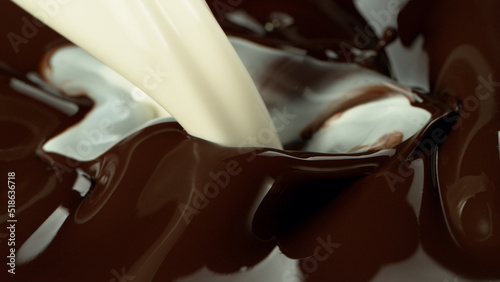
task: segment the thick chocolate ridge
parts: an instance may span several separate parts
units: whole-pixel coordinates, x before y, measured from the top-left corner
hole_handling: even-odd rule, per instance
[[[19,45],[20,53],[15,56],[9,43],[1,41],[2,62],[10,67],[0,75],[0,128],[11,133],[3,137],[0,164],[0,173],[16,172],[18,224],[16,242],[18,248],[58,206],[65,206],[71,213],[48,248],[33,260],[15,268],[18,281],[111,281],[125,270],[133,281],[166,281],[192,274],[204,267],[218,273],[233,273],[259,265],[277,244],[285,255],[298,260],[303,277],[311,281],[370,280],[384,265],[406,261],[415,253],[421,244],[427,253],[458,275],[479,279],[500,279],[498,237],[489,237],[484,248],[466,236],[453,240],[446,225],[447,209],[443,215],[441,198],[446,198],[453,175],[456,152],[463,147],[463,135],[472,132],[473,123],[483,111],[482,106],[454,129],[456,104],[449,94],[464,99],[477,87],[475,68],[463,79],[464,87],[434,89],[435,95],[421,95],[425,102],[417,105],[433,113],[432,122],[420,133],[391,150],[376,154],[371,153],[342,156],[301,152],[246,148],[226,148],[189,136],[176,122],[162,123],[144,129],[127,138],[97,159],[89,162],[78,162],[63,156],[41,152],[43,142],[82,119],[92,106],[87,98],[67,99],[80,107],[78,113],[71,117],[19,93],[9,87],[9,79],[34,70],[43,53],[56,43],[65,41],[45,27],[41,27],[28,44]],[[482,144],[466,148],[475,152],[460,175],[484,172],[493,185],[486,191],[494,191],[498,178],[498,144]],[[442,42],[436,42],[441,33],[427,35],[431,59],[431,79],[435,80],[454,44],[438,55],[435,50],[442,50]],[[75,168],[81,169],[93,179],[93,188],[85,198],[70,189],[76,177]],[[274,185],[261,203],[253,221],[253,234],[248,227],[259,189],[273,181]],[[1,16],[9,22],[18,22],[22,17],[31,18],[9,3],[2,4],[9,13]],[[498,130],[498,112],[488,116],[490,129],[479,131],[477,138],[483,140]],[[330,242],[331,253],[325,260],[313,262],[319,242]],[[438,26],[441,6],[437,4],[429,21]],[[410,202],[420,199],[414,190],[422,192],[422,202],[417,214]],[[497,209],[499,197],[493,196],[484,200]],[[248,1],[240,6],[250,12],[257,8]],[[6,230],[6,214],[3,210],[0,230]],[[7,243],[2,239],[0,253],[8,254]],[[283,273],[283,279],[295,279],[294,273]],[[2,280],[11,278],[5,270],[0,273]],[[1,34],[11,32],[7,27],[0,27]],[[488,55],[487,47],[474,45]],[[498,106],[497,97],[493,93],[490,99]],[[6,193],[2,193],[0,200],[7,203]],[[498,60],[491,63],[498,70]],[[471,69],[458,65],[457,70]]]
[[[448,139],[439,149],[437,163],[439,198],[445,215],[445,219],[440,219],[443,231],[437,236],[428,232],[423,233],[422,240],[424,248],[441,263],[457,271],[466,271],[478,275],[487,272],[486,268],[498,268],[500,264],[499,254],[500,238],[498,234],[500,226],[500,198],[498,194],[500,160],[499,155],[499,107],[498,88],[500,84],[500,58],[497,53],[500,48],[500,19],[498,15],[500,8],[498,1],[486,1],[473,5],[466,1],[442,1],[434,3],[424,0],[413,0],[400,14],[398,19],[402,41],[408,44],[417,36],[421,34],[425,37],[424,49],[429,53],[430,79],[434,95],[451,95],[458,98],[462,104],[460,116],[450,132]],[[437,252],[433,246],[438,242],[442,243],[443,252]],[[424,20],[415,21],[414,17],[425,15]],[[470,270],[472,264],[477,270]]]

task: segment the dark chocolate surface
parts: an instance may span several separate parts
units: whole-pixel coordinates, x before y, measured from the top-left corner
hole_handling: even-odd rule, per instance
[[[498,143],[499,122],[497,89],[500,79],[500,32],[498,22],[500,8],[495,0],[478,4],[444,1],[434,4],[424,1],[412,0],[400,15],[400,35],[405,43],[423,33],[430,63],[431,94],[419,94],[423,101],[412,103],[432,113],[431,122],[413,137],[391,149],[363,154],[333,155],[308,152],[245,148],[227,148],[190,136],[175,122],[160,123],[134,133],[95,160],[83,162],[40,150],[43,143],[85,117],[92,105],[88,98],[61,98],[78,106],[78,112],[72,117],[11,88],[12,77],[24,80],[26,72],[36,71],[43,55],[54,46],[65,41],[47,27],[38,26],[32,37],[15,48],[9,40],[0,40],[0,131],[0,173],[7,179],[7,172],[16,172],[16,249],[20,247],[58,207],[64,207],[70,214],[49,245],[30,261],[17,265],[15,277],[8,273],[5,264],[0,274],[0,281],[121,281],[169,281],[196,275],[196,280],[215,279],[215,274],[245,276],[256,272],[277,245],[281,251],[277,256],[296,260],[298,272],[291,272],[277,264],[271,268],[285,281],[366,281],[376,278],[380,271],[392,265],[391,270],[412,279],[412,267],[418,267],[417,254],[423,253],[439,263],[434,268],[445,270],[438,281],[462,279],[500,279],[500,240],[498,236],[500,198],[496,189],[500,165]],[[309,55],[324,59],[325,46],[339,46],[340,42],[351,42],[353,26],[365,24],[350,1],[243,1],[232,8],[243,9],[265,25],[271,12],[278,9],[296,17],[296,24],[258,36],[221,20],[227,33],[279,48],[284,44],[307,49]],[[8,2],[2,4],[0,34],[5,38],[11,31],[22,36],[24,25],[33,18]],[[93,189],[84,197],[71,189],[79,169],[91,179]],[[0,234],[8,234],[7,187],[1,187]],[[381,58],[369,63],[386,74],[389,68]],[[0,252],[4,258],[9,254],[7,237],[1,237]],[[413,21],[411,16],[421,10],[426,16]],[[261,203],[260,190],[271,187]],[[313,21],[307,21],[307,14],[319,15]],[[368,48],[376,48],[375,37]]]

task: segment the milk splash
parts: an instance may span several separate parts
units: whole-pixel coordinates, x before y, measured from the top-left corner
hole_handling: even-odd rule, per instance
[[[281,148],[280,142],[265,106],[253,82],[227,38],[204,1],[198,0],[168,1],[130,1],[116,0],[94,1],[65,1],[60,3],[56,13],[43,17],[46,4],[40,1],[13,0],[19,5],[70,40],[122,75],[149,95],[171,114],[190,134],[222,145],[233,146],[248,145]],[[272,132],[269,144],[248,144],[249,137],[257,135],[263,131]]]

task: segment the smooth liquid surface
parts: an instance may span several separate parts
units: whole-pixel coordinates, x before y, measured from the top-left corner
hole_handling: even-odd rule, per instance
[[[256,175],[276,176],[290,168],[314,166],[297,157],[322,157],[318,154],[302,153],[259,154],[251,164],[253,153],[224,153],[226,148],[206,147],[214,144],[189,139],[177,125],[171,124],[151,128],[122,143],[106,157],[94,161],[102,163],[100,187],[106,187],[108,177],[116,165],[125,164],[115,157],[126,153],[144,137],[144,145],[136,147],[139,151],[129,162],[132,166],[122,177],[135,173],[114,190],[107,203],[125,209],[122,205],[139,207],[134,215],[130,210],[122,218],[110,208],[104,208],[95,217],[100,219],[89,225],[67,223],[62,230],[73,230],[70,237],[63,231],[39,258],[18,269],[25,279],[54,280],[53,272],[58,272],[62,280],[81,278],[111,280],[124,271],[128,278],[136,274],[129,271],[142,255],[167,228],[166,217],[179,211],[177,203],[186,203],[184,186],[175,169],[169,168],[168,162],[157,161],[163,157],[151,152],[153,142],[172,142],[173,148],[182,148],[179,143],[186,138],[194,145],[178,155],[170,154],[165,159],[194,154],[184,166],[203,167],[202,162],[208,163],[196,190],[202,191],[205,184],[213,182],[208,172],[227,171],[227,161],[235,160],[243,168],[238,177],[232,177],[235,186],[229,185],[193,218],[189,226],[179,238],[155,274],[158,281],[191,279],[206,281],[248,277],[265,262],[275,243],[279,243],[281,252],[296,261],[290,269],[276,262],[271,269],[280,279],[295,281],[305,279],[312,281],[345,280],[376,281],[401,280],[469,281],[498,279],[498,252],[479,249],[477,243],[465,236],[468,244],[458,245],[451,235],[438,193],[433,187],[433,161],[427,154],[418,153],[408,160],[381,156],[349,161],[344,155],[339,163],[332,162],[332,157],[315,169],[329,168],[327,164],[347,166],[363,163],[365,168],[354,171],[354,175],[375,172],[360,179],[341,169],[341,175],[349,176],[344,181],[330,169],[325,177],[311,170],[304,174],[290,173],[277,178],[277,187],[295,193],[284,193],[285,198],[269,196],[262,206],[263,221],[258,221],[254,226],[261,237],[275,236],[277,240],[266,244],[247,234],[240,219],[246,217],[253,188],[247,194],[241,193],[247,183],[253,187]],[[34,210],[25,213],[26,229],[20,229],[21,243],[62,203],[73,212],[83,200],[78,193],[68,190],[77,174],[66,173],[64,189],[58,188],[42,199],[51,204],[32,206]],[[477,44],[455,29],[445,29],[428,36],[432,62],[432,80],[443,70],[442,64],[456,45],[466,42],[487,53],[486,44]],[[498,169],[496,139],[492,142],[488,136],[498,131],[487,130],[481,136],[493,146],[468,146],[467,151],[484,153],[473,154],[483,161],[466,163],[461,172],[465,175],[480,164],[486,168]],[[36,169],[23,173],[24,159],[22,163],[2,162],[2,171],[13,169],[22,173],[25,198],[31,198],[29,193],[45,195],[51,185],[40,185],[33,173]],[[147,186],[143,184],[151,175],[142,174],[145,154],[154,162],[145,168],[159,168],[158,172],[175,174],[177,181],[171,185]],[[465,126],[451,133],[439,152],[440,159],[454,157],[461,148],[459,133],[472,132]],[[19,69],[33,70],[43,51],[34,45],[28,53],[32,60],[21,64],[23,58],[14,56],[3,59]],[[476,80],[472,79],[461,88],[454,80],[441,85],[457,85],[453,89],[466,96],[477,88]],[[83,201],[98,204],[105,199],[107,189],[96,189]],[[168,201],[162,205],[159,197],[167,186],[172,188],[180,200]],[[442,26],[446,7],[439,5],[431,19],[434,26]],[[32,102],[49,113],[55,110],[32,101],[20,104],[8,102],[22,110]],[[452,173],[456,168],[447,164],[439,169],[439,179],[444,181],[443,173]],[[440,34],[451,36],[458,42],[446,41],[450,46],[443,48]],[[132,226],[141,226],[150,231],[144,243],[144,234]],[[199,195],[192,203],[195,210],[204,203]],[[78,259],[74,253],[87,257],[101,257],[100,261]],[[145,192],[131,191],[129,184],[143,187]],[[32,118],[30,122],[44,129],[40,118]],[[5,85],[1,93],[19,96]],[[213,159],[226,161],[215,166],[208,153],[213,152]],[[41,39],[56,36],[41,32]],[[387,175],[395,176],[393,184],[387,181]],[[81,248],[73,242],[74,238],[86,246]],[[325,260],[314,260],[316,253],[322,258],[329,254]],[[139,193],[152,196],[138,200]],[[80,232],[91,225],[93,232]],[[456,65],[455,70],[462,74],[463,67]],[[489,172],[485,169],[493,183],[498,183]],[[68,245],[75,249],[72,254],[67,252]],[[9,53],[12,47],[6,45],[4,52]],[[454,128],[451,123],[441,129]],[[198,159],[198,153],[203,153],[204,159]],[[397,176],[404,176],[400,183]],[[466,211],[473,211],[471,204]],[[85,101],[79,101],[85,109]],[[493,116],[491,124],[497,124]],[[478,78],[473,74],[465,77]],[[141,282],[140,275],[134,279]],[[157,225],[158,220],[166,225]],[[63,165],[69,161],[63,158]],[[183,163],[183,157],[176,163]]]

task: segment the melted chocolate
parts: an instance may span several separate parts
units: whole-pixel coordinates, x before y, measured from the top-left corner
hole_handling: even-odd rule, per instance
[[[367,67],[375,69],[383,73],[389,73],[389,68],[386,56],[382,49],[395,36],[390,28],[382,40],[378,39],[370,27],[363,19],[350,0],[333,1],[323,0],[283,0],[267,1],[263,0],[241,1],[219,1],[208,2],[214,14],[227,34],[249,39],[260,44],[282,49],[293,47],[305,52],[310,56],[325,60],[331,60],[339,62],[357,62]],[[264,28],[259,32],[246,28],[231,21],[227,14],[242,11],[260,24]],[[366,51],[374,51],[376,57],[364,56]],[[336,56],[328,56],[328,52],[333,52]],[[273,28],[266,28],[270,23]],[[356,36],[362,33],[361,38]],[[284,21],[289,23],[283,25]]]
[[[10,87],[12,77],[24,80],[24,73],[35,70],[44,53],[56,43],[65,42],[47,27],[38,27],[37,34],[19,46],[18,56],[9,42],[1,42],[0,109],[0,129],[4,134],[0,143],[0,173],[6,177],[8,171],[16,171],[16,249],[20,247],[58,207],[63,207],[70,213],[47,248],[28,261],[17,264],[15,278],[20,281],[162,281],[193,277],[198,280],[213,279],[216,274],[249,276],[256,272],[277,245],[282,253],[276,256],[292,258],[299,265],[296,273],[275,264],[272,269],[285,281],[303,279],[310,281],[368,281],[393,263],[406,271],[419,263],[411,258],[424,252],[440,262],[453,275],[479,279],[500,279],[497,229],[499,197],[494,194],[498,176],[495,172],[499,167],[497,142],[498,124],[498,101],[494,93],[474,111],[467,112],[465,100],[477,87],[477,75],[484,75],[470,61],[454,60],[447,65],[444,61],[462,41],[444,40],[443,35],[463,39],[443,23],[444,4],[436,4],[429,19],[428,27],[444,27],[440,29],[410,30],[410,34],[424,33],[431,60],[431,77],[434,95],[421,94],[422,101],[412,103],[432,113],[431,122],[417,134],[391,149],[361,154],[339,155],[247,148],[227,148],[189,136],[176,122],[166,122],[147,127],[128,137],[98,158],[85,163],[41,150],[43,143],[85,117],[93,104],[86,98],[56,98],[75,104],[79,110],[72,117],[47,104],[37,101]],[[222,22],[228,32],[276,47],[285,44],[306,49],[310,55],[324,58],[324,49],[339,45],[339,40],[352,40],[351,27],[363,23],[350,1],[271,1],[245,1],[239,6],[264,24],[269,20],[270,12],[281,10],[295,17],[297,25],[272,30],[268,36],[257,36],[226,21]],[[22,18],[32,19],[9,2],[2,4],[2,17],[13,26],[0,26],[1,34],[22,31]],[[85,197],[71,189],[80,170],[92,179],[92,189]],[[453,209],[461,196],[467,199],[458,225]],[[8,227],[6,208],[1,213],[0,235]],[[457,104],[452,96],[463,100],[461,117],[456,115]],[[490,54],[486,43],[473,43],[484,54]],[[317,14],[320,6],[324,8],[315,21],[305,20],[307,14]],[[5,267],[0,273],[2,282],[12,278]],[[500,63],[486,59],[494,75]],[[9,255],[7,243],[2,239],[0,253]],[[490,225],[478,225],[477,218],[490,219]],[[7,204],[7,194],[3,188],[0,201]],[[261,202],[261,190],[271,187]],[[449,15],[457,23],[461,13]],[[485,120],[479,130],[473,130],[480,120]],[[498,36],[498,28],[485,28]],[[486,26],[478,16],[476,26]],[[489,10],[481,10],[482,15],[493,15]],[[477,33],[465,41],[472,44]],[[407,9],[412,9],[418,1],[413,0]],[[375,39],[368,48],[378,48]],[[402,38],[408,38],[402,25]],[[383,71],[385,64],[375,64]],[[319,23],[328,28],[318,30]],[[457,84],[455,73],[461,78]]]
[[[486,1],[476,5],[470,5],[465,1],[443,1],[431,4],[427,1],[417,1],[413,0],[401,13],[399,17],[403,42],[410,43],[417,35],[424,34],[426,42],[424,46],[429,55],[431,84],[435,95],[453,95],[461,101],[462,107],[460,116],[450,132],[448,140],[439,148],[437,163],[437,182],[439,189],[438,200],[444,212],[444,217],[434,218],[435,223],[439,225],[440,232],[426,232],[422,238],[423,247],[440,262],[456,271],[461,271],[473,277],[498,277],[498,272],[492,270],[500,267],[500,238],[498,234],[500,226],[500,198],[498,194],[500,160],[498,147],[500,126],[498,88],[500,84],[500,58],[497,54],[500,47],[500,20],[498,16],[500,5],[497,1]],[[431,7],[425,21],[412,21],[412,14],[418,14]],[[434,247],[437,242],[442,243],[442,252],[437,251]],[[435,208],[428,207],[434,212]],[[445,18],[440,15],[446,14]]]
[[[345,111],[353,107],[379,99],[397,95],[405,95],[410,101],[415,102],[410,91],[401,88],[396,90],[386,85],[378,85],[374,86],[370,86],[358,88],[353,91],[346,93],[342,98],[331,103],[327,109],[318,115],[316,119],[301,132],[301,138],[308,139],[325,124],[326,121],[335,115],[340,115]]]

